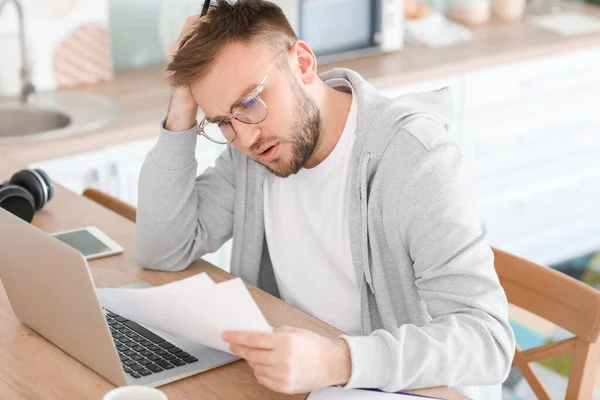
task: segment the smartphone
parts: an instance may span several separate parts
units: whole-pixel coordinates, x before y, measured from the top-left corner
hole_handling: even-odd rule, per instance
[[[77,250],[88,260],[120,254],[124,252],[123,248],[96,227],[91,226],[68,231],[59,232],[51,234],[52,236]]]

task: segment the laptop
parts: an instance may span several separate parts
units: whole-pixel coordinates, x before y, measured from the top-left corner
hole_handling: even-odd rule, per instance
[[[151,329],[124,318],[102,307],[96,295],[94,283],[86,260],[79,252],[42,231],[0,208],[0,278],[15,315],[26,325],[82,363],[117,386],[135,385],[158,386],[184,378],[235,361],[238,357],[159,330]],[[148,284],[135,285],[139,287],[152,286]]]

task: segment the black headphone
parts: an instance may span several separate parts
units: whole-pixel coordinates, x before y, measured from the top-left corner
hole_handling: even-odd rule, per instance
[[[52,182],[46,173],[39,169],[25,169],[16,173],[6,182],[0,185],[0,207],[28,222],[32,221],[35,212],[43,208],[46,203],[53,198],[54,190]]]

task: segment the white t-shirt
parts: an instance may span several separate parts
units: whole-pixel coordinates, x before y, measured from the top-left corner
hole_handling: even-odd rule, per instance
[[[269,173],[264,183],[265,230],[270,255],[281,298],[290,304],[351,335],[360,335],[362,331],[360,297],[351,253],[348,216],[352,150],[354,146],[357,115],[357,107],[354,96],[344,130],[334,149],[324,161],[312,169],[302,169],[296,174],[283,179]],[[325,82],[335,89],[351,93],[352,88],[346,79],[333,79]]]

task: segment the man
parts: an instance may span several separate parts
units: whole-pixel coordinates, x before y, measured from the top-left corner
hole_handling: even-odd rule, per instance
[[[383,389],[387,391],[448,385],[474,398],[500,398],[500,384],[508,374],[514,350],[514,337],[507,321],[507,301],[495,272],[484,228],[464,182],[462,157],[447,130],[449,96],[445,90],[391,100],[381,95],[353,71],[338,68],[317,76],[316,58],[308,45],[298,39],[279,8],[264,0],[240,0],[234,3],[219,0],[205,17],[189,19],[179,41],[172,46],[174,56],[168,68],[173,88],[170,106],[158,142],[145,161],[140,178],[137,235],[137,261],[145,268],[178,271],[208,252],[213,252],[233,236],[231,272],[347,333],[334,340],[303,330],[279,326],[273,333],[226,332],[223,339],[231,343],[232,352],[246,359],[260,383],[279,392],[298,393],[329,385]],[[226,146],[214,166],[196,178],[195,148],[198,133]],[[196,115],[199,106],[206,116],[197,127]]]

